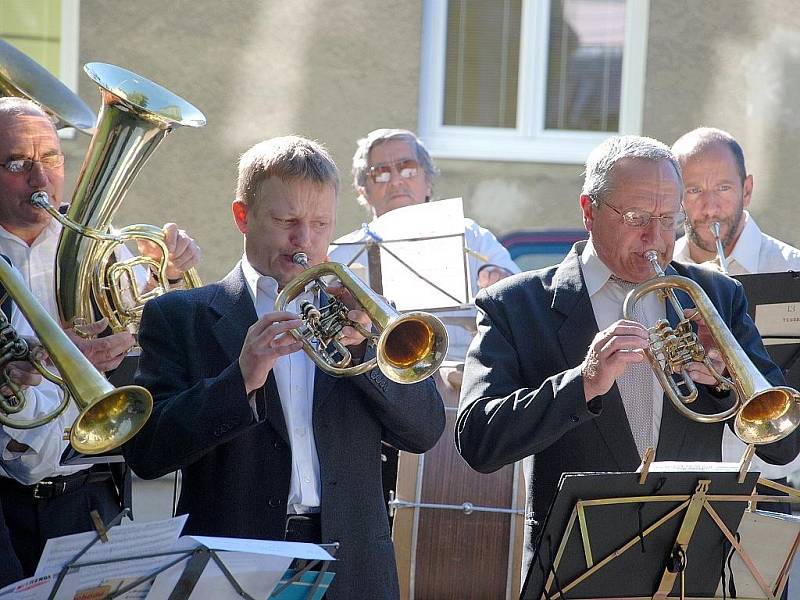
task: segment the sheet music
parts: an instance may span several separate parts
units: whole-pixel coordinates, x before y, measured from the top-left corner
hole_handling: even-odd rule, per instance
[[[778,336],[789,337],[800,337],[800,302],[789,302],[787,303],[760,304],[755,307],[755,324],[762,337]]]
[[[398,311],[419,310],[454,307],[470,303],[470,299],[466,271],[463,207],[461,197],[409,206],[391,211],[375,219],[368,225],[370,237],[381,242],[380,254],[383,290],[383,295],[396,304]],[[361,250],[361,246],[351,246],[350,256],[355,255]],[[365,251],[358,259],[359,263],[366,264],[367,259]],[[335,252],[332,259],[337,260]]]

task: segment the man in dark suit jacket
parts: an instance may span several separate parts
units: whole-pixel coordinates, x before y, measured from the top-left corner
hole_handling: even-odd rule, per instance
[[[263,141],[244,154],[240,162],[237,197],[232,206],[236,224],[245,237],[245,256],[223,281],[197,289],[165,295],[145,305],[139,340],[143,351],[136,380],[154,394],[155,408],[149,422],[126,449],[126,457],[137,475],[150,479],[180,468],[183,476],[178,512],[189,514],[186,533],[341,544],[333,570],[337,573],[327,598],[395,598],[399,596],[393,549],[381,487],[381,440],[410,452],[423,452],[434,446],[445,426],[443,403],[430,380],[404,386],[388,380],[377,368],[361,376],[335,379],[316,368],[287,330],[301,326],[292,303],[280,313],[273,309],[276,293],[304,270],[292,262],[293,253],[305,252],[311,265],[324,262],[335,220],[338,171],[325,150],[316,143],[294,136]],[[347,326],[341,340],[359,358],[373,352],[354,328]],[[361,310],[350,310],[350,317],[369,327],[369,320]]]
[[[631,402],[617,384],[645,362],[642,350],[647,345],[648,333],[641,323],[622,319],[622,303],[626,290],[654,276],[654,269],[644,255],[647,250],[656,249],[661,268],[699,283],[754,364],[773,384],[783,383],[781,373],[768,357],[746,309],[746,301],[740,283],[717,273],[671,262],[676,227],[681,221],[682,186],[679,166],[667,147],[646,137],[624,136],[605,141],[589,156],[580,207],[590,240],[577,244],[559,265],[510,277],[480,293],[476,302],[480,310],[478,334],[468,353],[456,428],[456,443],[462,456],[478,471],[491,472],[510,462],[525,459],[527,498],[524,565],[529,565],[536,540],[563,472],[634,471],[640,463],[643,447],[656,447],[656,460],[720,461],[723,423],[703,424],[684,418],[664,396],[657,385],[639,395],[640,411],[631,411]],[[695,362],[687,370],[701,393],[691,409],[714,414],[731,405],[730,395],[714,392],[709,371]],[[799,453],[797,431],[780,442],[758,447],[758,454],[770,462],[787,463]],[[645,321],[666,317],[674,326],[678,319],[669,304],[653,294],[644,299]],[[725,368],[704,324],[698,323],[700,337],[718,371]],[[653,414],[646,426],[633,425],[644,406]],[[686,293],[677,293],[684,308],[692,306]]]

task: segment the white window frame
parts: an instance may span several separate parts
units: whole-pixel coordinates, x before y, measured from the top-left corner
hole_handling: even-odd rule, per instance
[[[80,68],[79,58],[80,0],[61,0],[61,28],[60,51],[60,69],[59,78],[69,89],[78,94]],[[75,128],[67,127],[58,131],[59,137],[63,139],[73,139],[75,135]]]
[[[419,134],[434,157],[441,158],[543,162],[548,163],[583,163],[592,149],[614,132],[589,132],[545,130],[544,124],[550,0],[523,0],[522,12],[517,103],[517,124],[515,128],[443,126],[445,77],[445,55],[447,35],[447,0],[424,0],[419,109]],[[627,0],[620,101],[619,134],[641,134],[650,0]]]

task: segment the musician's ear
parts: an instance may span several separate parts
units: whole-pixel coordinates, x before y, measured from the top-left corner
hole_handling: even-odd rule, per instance
[[[594,213],[595,206],[590,196],[582,194],[579,200],[584,225],[586,232],[591,232],[593,227]]]
[[[247,234],[248,226],[248,206],[239,199],[233,201],[231,207],[234,219],[237,226],[241,233]]]
[[[743,183],[743,206],[746,210],[749,206],[752,195],[753,187],[753,175],[748,175],[745,179]]]

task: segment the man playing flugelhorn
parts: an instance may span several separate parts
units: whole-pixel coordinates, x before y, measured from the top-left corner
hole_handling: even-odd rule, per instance
[[[54,319],[59,319],[56,301],[54,263],[60,228],[46,212],[30,204],[30,197],[37,191],[45,191],[56,208],[63,202],[64,156],[55,128],[43,110],[31,101],[13,97],[0,98],[0,252],[10,257],[34,295]],[[59,458],[67,444],[57,435],[61,451],[48,454],[39,453],[35,443],[15,446],[20,462],[28,474],[0,477],[0,497],[13,541],[27,574],[32,574],[47,538],[93,529],[89,513],[90,508],[97,508],[106,522],[120,511],[121,499],[108,471],[99,466],[91,470],[86,466],[61,466]],[[130,333],[122,332],[100,338],[85,339],[68,330],[71,338],[89,360],[102,372],[115,368],[135,342]],[[169,276],[175,278],[196,263],[200,254],[195,242],[172,223],[165,226],[170,254]],[[84,333],[98,334],[106,327],[101,321],[84,326]],[[77,415],[77,408],[71,405],[62,415],[64,423],[71,423]],[[31,430],[43,439],[48,431]],[[153,248],[141,247],[142,252],[154,252]],[[8,452],[7,437],[2,448]]]
[[[668,274],[685,276],[700,285],[753,364],[774,385],[783,384],[782,374],[768,356],[747,310],[742,285],[718,272],[672,262],[676,228],[682,220],[681,200],[683,193],[680,166],[668,147],[654,139],[619,135],[600,144],[587,159],[584,185],[579,202],[589,241],[578,243],[558,266],[511,276],[479,294],[476,303],[480,309],[478,334],[468,352],[456,428],[457,449],[473,468],[486,473],[524,458],[528,488],[525,540],[525,565],[530,563],[535,541],[564,472],[636,471],[646,447],[654,447],[657,460],[720,461],[723,422],[706,424],[687,419],[666,399],[642,351],[648,346],[648,327],[661,317],[677,323],[676,311],[653,293],[637,304],[642,310],[636,321],[622,319],[622,304],[629,291],[655,275],[646,253],[655,250],[659,266]],[[704,365],[694,362],[687,371],[700,392],[693,406],[699,412],[716,413],[731,400],[713,389],[714,379]],[[756,447],[759,455],[772,463],[787,463],[799,453],[800,436],[797,430],[781,441]],[[707,327],[700,325],[699,335],[717,371],[725,369]]]
[[[135,473],[149,479],[180,469],[183,477],[177,512],[190,514],[184,532],[194,534],[341,544],[331,568],[336,574],[326,598],[395,599],[399,595],[393,547],[381,487],[381,440],[411,452],[425,452],[436,443],[445,425],[444,408],[431,379],[405,385],[390,380],[378,369],[350,377],[333,377],[317,367],[288,332],[301,326],[298,314],[304,301],[321,309],[321,294],[301,293],[282,310],[276,310],[277,295],[306,270],[295,257],[303,252],[310,267],[324,262],[335,223],[339,177],[335,164],[322,146],[305,138],[286,136],[258,143],[241,156],[233,218],[244,239],[244,257],[222,281],[195,289],[166,294],[146,303],[138,336],[142,352],[136,382],[152,391],[155,401],[152,418],[124,450]],[[357,361],[368,360],[375,354],[355,327],[347,325],[339,341]],[[359,307],[350,307],[349,318],[369,328],[367,313]]]

